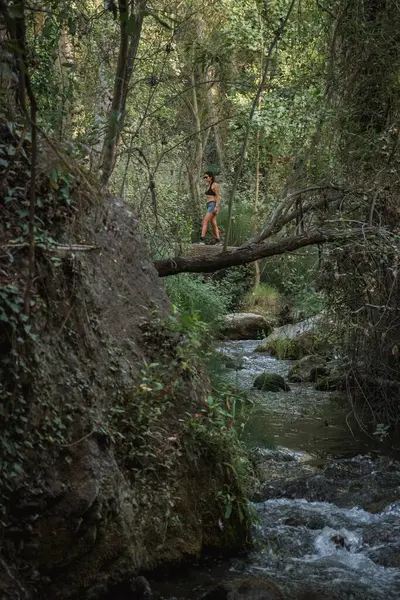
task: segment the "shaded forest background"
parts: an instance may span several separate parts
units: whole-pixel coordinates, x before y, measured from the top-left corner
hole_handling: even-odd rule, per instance
[[[296,319],[325,310],[329,316],[338,354],[348,359],[348,380],[361,425],[398,425],[399,357],[399,111],[400,11],[390,0],[277,0],[273,1],[123,0],[38,1],[1,0],[1,119],[6,135],[1,145],[3,250],[12,261],[13,244],[28,244],[23,312],[29,322],[30,299],[35,279],[35,246],[54,244],[52,226],[57,222],[59,206],[73,214],[76,209],[71,191],[82,176],[130,204],[161,275],[197,270],[197,274],[178,274],[165,281],[170,298],[182,310],[197,310],[206,321],[249,304],[256,295],[291,306]],[[240,249],[206,265],[200,258],[168,260],[170,256],[185,257],[192,242],[198,239],[204,205],[203,170],[214,170],[221,186],[222,208],[219,219],[225,242]],[[44,225],[35,163],[38,147],[46,139],[64,159],[49,172],[58,205]],[[32,154],[24,192],[13,184],[13,163],[28,145]],[[90,244],[88,239],[63,239],[63,243]],[[257,259],[256,268],[244,265]]]

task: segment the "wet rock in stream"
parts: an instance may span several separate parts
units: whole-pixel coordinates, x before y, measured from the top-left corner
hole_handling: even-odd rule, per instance
[[[284,600],[282,593],[278,586],[272,582],[260,579],[252,578],[229,581],[221,583],[203,597],[203,600]]]
[[[255,379],[253,384],[255,388],[264,391],[274,392],[283,391],[290,391],[290,387],[285,381],[283,377],[278,374],[266,372],[258,375]]]
[[[283,589],[285,600],[298,600],[302,585],[307,584],[311,590],[304,598],[340,600],[400,600],[400,463],[387,457],[372,458],[360,456],[350,459],[331,460],[321,467],[313,465],[313,461],[303,462],[293,452],[290,460],[281,449],[258,453],[259,470],[265,482],[257,495],[258,502],[254,505],[259,519],[256,538],[258,545],[249,560],[248,570],[275,579]]]
[[[354,458],[328,461],[324,467],[319,469],[310,464],[297,462],[293,464],[277,461],[271,461],[259,464],[261,476],[264,481],[255,496],[256,500],[272,498],[305,498],[311,501],[320,501],[333,503],[341,507],[349,507],[356,506],[361,507],[371,512],[377,512],[390,503],[400,498],[400,463],[387,457],[380,457],[374,460],[368,457],[359,456]]]
[[[327,367],[327,358],[314,355],[308,355],[294,362],[289,371],[288,376],[288,380],[292,382],[304,383],[305,382],[314,382],[319,377],[326,376],[330,373]]]

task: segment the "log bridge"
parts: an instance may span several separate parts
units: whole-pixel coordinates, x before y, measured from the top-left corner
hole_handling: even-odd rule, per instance
[[[214,256],[223,252],[223,245],[207,244],[191,244],[187,252],[187,256]],[[233,251],[237,249],[236,247],[228,246],[226,251]]]

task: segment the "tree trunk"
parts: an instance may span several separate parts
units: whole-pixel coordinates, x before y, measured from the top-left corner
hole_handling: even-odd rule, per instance
[[[245,247],[241,247],[235,250],[221,253],[216,255],[206,256],[175,257],[171,259],[155,261],[154,265],[160,277],[172,275],[184,272],[212,272],[230,267],[253,262],[262,258],[292,252],[300,248],[312,245],[317,245],[328,242],[335,242],[367,236],[376,235],[379,230],[375,228],[367,228],[362,229],[343,231],[311,231],[303,235],[290,237],[267,243],[255,244]]]
[[[60,141],[67,138],[72,125],[72,109],[73,111],[72,99],[69,92],[70,80],[70,73],[75,64],[73,47],[67,33],[65,27],[63,27],[60,33],[58,55],[58,59],[62,89],[60,110],[61,114],[60,130],[59,137]]]
[[[225,172],[225,164],[222,138],[220,130],[219,118],[215,106],[216,102],[215,99],[218,98],[218,91],[215,83],[212,83],[207,91],[207,96],[208,108],[211,121],[213,124],[213,129],[217,158],[220,172]],[[207,74],[208,79],[212,81],[215,77],[214,69],[210,68]]]
[[[193,224],[196,230],[201,226],[202,214],[201,216],[199,195],[200,191],[199,187],[199,182],[195,180],[194,172],[191,161],[188,161],[187,168],[187,172],[189,188],[190,196],[191,200],[189,208],[191,216],[192,216]]]
[[[255,193],[253,207],[253,214],[254,234],[256,235],[258,231],[258,205],[259,201],[260,179],[260,131],[258,128],[256,139],[256,160],[255,183]],[[254,265],[255,269],[254,286],[254,290],[256,290],[260,283],[260,268],[259,261],[256,261]],[[258,112],[260,115],[261,107],[261,97],[260,95],[258,106]]]
[[[196,188],[197,202],[199,203],[201,195],[200,182],[203,164],[203,145],[201,129],[201,124],[197,97],[195,73],[192,71],[191,75],[192,93],[192,100],[193,102],[192,107],[193,121],[195,132],[195,162],[194,183]]]
[[[102,154],[102,174],[101,181],[103,185],[107,185],[115,165],[116,151],[125,118],[126,102],[129,90],[129,85],[132,75],[140,39],[147,0],[141,0],[138,4],[136,11],[134,6],[129,11],[130,0],[119,0],[120,38],[120,44],[113,96],[106,134]]]

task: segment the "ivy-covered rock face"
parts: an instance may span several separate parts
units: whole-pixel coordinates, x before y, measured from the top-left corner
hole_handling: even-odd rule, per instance
[[[105,216],[100,195],[80,210],[72,193],[65,213],[60,213],[57,223],[47,222],[52,239],[37,248],[36,267],[38,275],[31,290],[32,307],[28,326],[23,311],[24,289],[19,276],[25,261],[24,249],[13,249],[13,261],[2,264],[9,282],[0,295],[0,313],[5,324],[0,336],[3,365],[0,447],[2,543],[9,561],[0,585],[12,598],[24,588],[26,597],[95,599],[111,585],[143,570],[199,554],[205,547],[222,551],[244,548],[250,538],[244,482],[236,469],[221,468],[219,464],[235,465],[238,442],[227,416],[216,401],[211,407],[206,401],[210,389],[207,375],[196,360],[204,331],[194,323],[190,334],[169,311],[170,302],[162,289],[131,210],[116,199],[111,199]],[[52,193],[51,174],[41,176],[43,205],[50,211]],[[15,569],[17,563],[24,570],[21,578]],[[70,243],[79,247],[68,251]],[[77,246],[90,246],[90,252]]]

